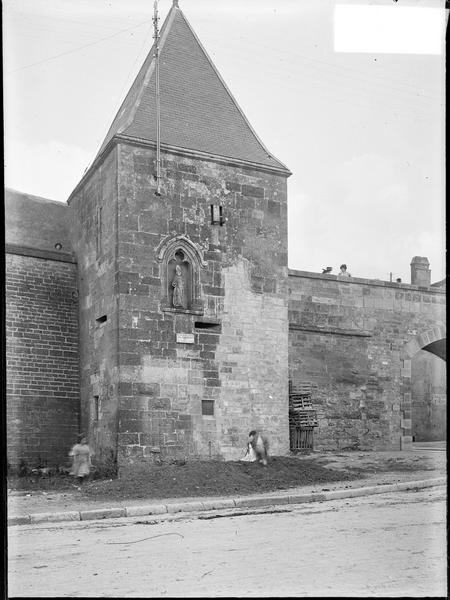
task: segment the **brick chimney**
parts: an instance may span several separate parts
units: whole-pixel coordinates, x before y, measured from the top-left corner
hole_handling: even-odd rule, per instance
[[[426,286],[431,286],[431,271],[429,268],[429,262],[427,257],[414,256],[410,264],[411,268],[411,285]]]

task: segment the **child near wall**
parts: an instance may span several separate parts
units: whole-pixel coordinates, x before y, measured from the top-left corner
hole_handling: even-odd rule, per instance
[[[73,446],[69,454],[73,459],[72,469],[70,474],[77,478],[78,482],[82,484],[84,477],[88,476],[92,467],[91,458],[93,456],[84,434],[80,434],[78,443]]]

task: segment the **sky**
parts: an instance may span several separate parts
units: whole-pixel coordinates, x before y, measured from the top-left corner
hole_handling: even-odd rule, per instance
[[[179,0],[179,5],[260,139],[294,173],[288,180],[289,268],[317,272],[330,265],[336,275],[343,261],[353,276],[385,280],[400,278],[410,283],[410,263],[413,256],[427,256],[434,282],[445,277],[445,154],[444,39],[446,20],[443,0]],[[153,0],[3,0],[5,185],[23,192],[65,202],[95,156],[120,105],[153,43]],[[159,0],[161,24],[173,0]]]

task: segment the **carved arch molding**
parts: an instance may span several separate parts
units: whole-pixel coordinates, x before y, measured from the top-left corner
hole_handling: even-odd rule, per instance
[[[412,368],[412,358],[419,350],[424,349],[430,345],[446,338],[446,328],[442,323],[426,330],[410,339],[403,347],[400,359],[401,365],[400,373],[401,379],[401,420],[400,424],[401,428],[400,450],[408,450],[412,448]]]
[[[203,314],[203,301],[201,300],[200,269],[207,265],[203,257],[202,250],[184,235],[179,235],[163,241],[158,248],[157,255],[160,265],[160,276],[162,287],[162,295],[161,306],[163,310],[175,312],[189,312],[197,314]]]

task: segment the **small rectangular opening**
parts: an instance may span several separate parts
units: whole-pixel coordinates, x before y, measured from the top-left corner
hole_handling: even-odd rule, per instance
[[[194,323],[194,327],[197,329],[207,330],[214,331],[220,331],[221,327],[220,323],[198,321]]]
[[[206,399],[202,399],[202,415],[207,416],[214,416],[214,400]]]
[[[103,316],[96,318],[96,322],[100,324],[106,322],[107,320],[107,315],[103,315]]]
[[[210,205],[211,213],[211,224],[216,225],[223,225],[224,221],[223,214],[223,207],[220,205]]]

